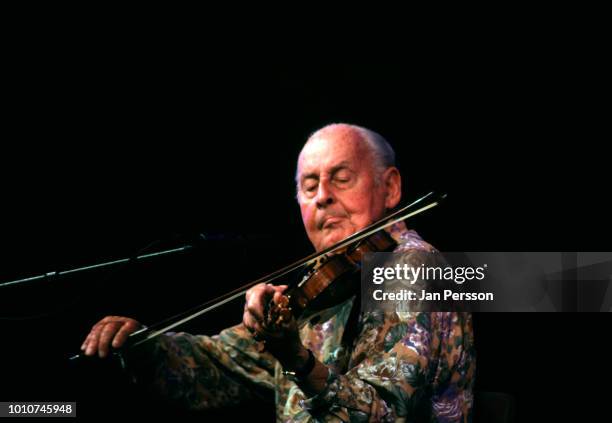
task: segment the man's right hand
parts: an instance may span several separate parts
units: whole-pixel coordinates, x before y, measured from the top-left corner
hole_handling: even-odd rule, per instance
[[[94,325],[80,348],[88,357],[98,353],[99,357],[103,358],[107,356],[111,346],[114,348],[120,348],[125,342],[130,334],[144,327],[137,321],[128,317],[114,316],[107,316]]]

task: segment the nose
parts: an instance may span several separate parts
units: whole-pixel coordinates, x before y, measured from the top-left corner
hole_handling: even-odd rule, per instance
[[[333,204],[334,200],[333,194],[329,188],[327,181],[323,180],[318,184],[318,189],[316,201],[317,207],[320,209],[324,208],[328,205]]]

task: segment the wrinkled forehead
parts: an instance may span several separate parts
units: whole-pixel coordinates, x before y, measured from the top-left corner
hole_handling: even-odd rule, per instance
[[[362,139],[356,135],[351,134],[340,137],[324,136],[311,139],[306,143],[299,156],[297,169],[298,175],[323,172],[328,171],[340,165],[348,167],[358,171],[366,163],[371,162],[370,157],[370,152]]]

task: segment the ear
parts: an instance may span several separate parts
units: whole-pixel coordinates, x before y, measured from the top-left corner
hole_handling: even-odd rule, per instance
[[[395,207],[400,202],[401,198],[401,176],[399,170],[395,167],[390,167],[383,172],[382,179],[385,189],[385,205],[386,209],[391,209]]]

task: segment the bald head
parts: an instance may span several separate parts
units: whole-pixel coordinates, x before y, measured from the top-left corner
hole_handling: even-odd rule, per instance
[[[320,249],[335,243],[381,218],[387,210],[396,206],[401,197],[401,180],[398,169],[394,166],[394,152],[388,144],[380,135],[361,127],[345,124],[333,124],[320,129],[311,135],[300,153],[296,175],[296,179],[298,191],[297,196],[306,230],[315,248]]]
[[[364,154],[368,155],[371,163],[375,170],[376,178],[378,183],[381,175],[386,169],[395,165],[395,153],[387,141],[379,134],[371,130],[360,126],[343,123],[336,123],[327,125],[311,134],[306,142],[298,159],[298,170],[296,173],[296,181],[299,185],[298,177],[300,160],[306,147],[312,142],[324,139],[339,143],[352,144]]]

